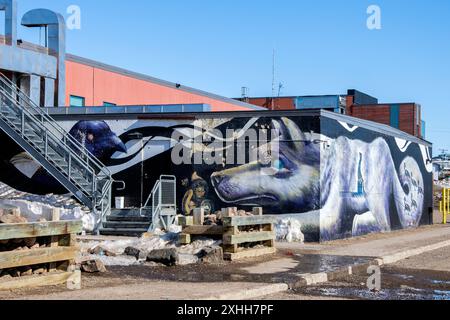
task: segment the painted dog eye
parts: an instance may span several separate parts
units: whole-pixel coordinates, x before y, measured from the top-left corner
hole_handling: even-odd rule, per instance
[[[274,161],[273,166],[275,169],[280,170],[284,169],[285,167],[285,165],[283,161],[279,159],[278,159]]]

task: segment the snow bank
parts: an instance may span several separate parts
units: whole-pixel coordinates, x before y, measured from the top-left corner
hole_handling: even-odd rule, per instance
[[[105,266],[125,266],[138,265],[144,263],[131,256],[124,255],[125,249],[128,247],[132,247],[146,252],[150,252],[154,250],[162,249],[177,248],[178,254],[193,256],[199,254],[204,248],[221,245],[221,240],[218,241],[206,238],[197,240],[188,245],[178,246],[178,233],[169,232],[164,234],[151,236],[152,237],[144,236],[140,238],[125,240],[116,240],[97,242],[81,242],[82,253],[79,260],[94,259],[98,259],[102,261]],[[110,252],[117,256],[107,256],[103,253],[98,255],[90,254],[91,250],[98,247],[102,248],[105,251]]]
[[[0,182],[0,205],[8,205],[20,208],[22,216],[26,218],[30,222],[37,222],[42,219],[49,221],[52,219],[52,210],[56,208],[60,209],[60,220],[82,220],[83,224],[83,229],[88,232],[93,231],[95,224],[95,216],[91,213],[89,209],[80,204],[69,195],[57,195],[51,194],[43,196],[30,194],[18,191]]]
[[[278,241],[293,242],[297,242],[304,243],[304,235],[301,230],[302,224],[297,220],[293,218],[286,218],[277,221],[275,225],[276,237]]]

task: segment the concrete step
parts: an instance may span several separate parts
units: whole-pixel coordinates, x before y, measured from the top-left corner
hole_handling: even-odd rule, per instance
[[[112,209],[111,213],[112,214],[106,217],[106,221],[111,222],[121,221],[128,222],[147,222],[148,224],[152,220],[151,216],[141,216],[138,214],[139,210],[138,212],[137,210],[137,214],[117,214],[117,210]]]
[[[125,216],[111,215],[106,217],[107,222],[141,222],[150,223],[151,221],[151,217],[149,217],[143,216],[145,217],[137,216]]]
[[[141,210],[138,208],[133,208],[117,209],[113,208],[111,212],[111,215],[118,216],[140,216],[141,214]],[[150,212],[147,210],[143,211],[143,215],[150,215]]]
[[[125,228],[126,229],[120,228],[103,228],[101,229],[100,230],[100,235],[121,236],[141,237],[143,233],[147,233],[148,229],[136,228],[131,229]]]
[[[152,223],[148,222],[143,222],[123,221],[114,221],[112,222],[105,222],[103,223],[103,227],[107,229],[148,229]]]

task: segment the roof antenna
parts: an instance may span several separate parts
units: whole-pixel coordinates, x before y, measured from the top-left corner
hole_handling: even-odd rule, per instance
[[[272,63],[273,61],[272,70],[272,92],[271,107],[272,111],[274,109],[274,105],[275,91],[275,55],[276,57],[275,47],[273,50],[273,56]]]
[[[284,85],[281,81],[278,86],[278,97],[279,99],[281,95],[281,91],[284,87]]]

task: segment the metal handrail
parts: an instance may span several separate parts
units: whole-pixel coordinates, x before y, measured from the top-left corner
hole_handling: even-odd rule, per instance
[[[52,129],[56,129],[61,135],[72,142],[74,147],[75,147],[80,151],[88,156],[88,160],[92,162],[96,165],[97,169],[101,171],[105,170],[107,175],[111,175],[110,170],[87,149],[83,146],[80,142],[70,135],[60,126],[45,112],[38,106],[13,82],[2,73],[0,71],[0,81],[6,85],[14,89],[14,92],[18,94],[21,98],[27,102],[28,106],[34,110],[48,123],[52,123]],[[40,121],[43,125],[45,121]],[[10,98],[14,100],[14,96]],[[13,102],[17,105],[17,102]],[[37,118],[36,121],[39,121]]]
[[[82,202],[86,201],[95,213],[100,212],[99,222],[103,220],[106,214],[110,213],[113,180],[109,169],[104,166],[89,150],[61,127],[10,80],[0,72],[0,97],[2,102],[0,107],[6,111],[2,116],[4,122],[13,130],[36,152],[45,158],[49,165],[64,176],[71,184],[71,188],[80,191],[80,195],[74,195]],[[57,163],[58,159],[65,164]],[[16,116],[19,122],[14,120]]]
[[[96,180],[93,178],[96,177],[95,170],[89,166],[89,163],[85,163],[82,158],[79,157],[79,155],[73,152],[66,152],[69,156],[69,161],[76,160],[77,164],[81,166],[84,170],[90,173],[90,177],[92,177],[92,180]],[[39,121],[34,116],[29,114],[16,103],[10,96],[6,95],[4,90],[1,91],[2,96],[7,98],[18,110],[16,115],[21,118],[23,117],[22,121],[25,122],[25,117],[27,117],[35,121]],[[47,160],[48,160],[48,146],[50,142],[54,143],[56,145],[61,145],[61,140],[49,130],[46,130],[44,134],[45,135],[43,141],[47,150],[44,154]],[[29,139],[27,135],[21,129],[21,136],[28,141]],[[61,154],[58,149],[52,148],[54,152],[58,153],[61,157],[65,157],[65,154]],[[21,124],[24,128],[20,128],[25,130],[25,123]],[[62,149],[67,151],[67,147]],[[69,177],[71,173],[67,173]],[[32,124],[26,123],[30,126]],[[78,185],[80,187],[84,189],[82,186]],[[91,192],[88,189],[87,192]]]
[[[154,231],[155,225],[159,225],[159,220],[162,219],[160,215],[164,208],[172,208],[176,209],[176,199],[174,199],[174,203],[170,204],[162,203],[162,186],[163,182],[173,182],[174,186],[173,194],[176,196],[176,176],[161,175],[159,179],[156,182],[144,205],[140,210],[140,214],[142,215],[142,211],[146,209],[152,209],[152,223],[150,227],[151,230]],[[148,205],[151,199],[151,207]],[[167,224],[163,220],[163,225]]]

